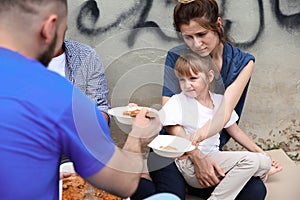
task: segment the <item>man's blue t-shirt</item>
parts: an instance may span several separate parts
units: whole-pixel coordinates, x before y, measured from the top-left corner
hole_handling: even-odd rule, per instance
[[[0,170],[0,175],[2,184],[0,188],[0,199],[58,199],[59,164],[62,153],[68,156],[74,164],[76,172],[83,177],[87,177],[92,175],[102,169],[112,156],[115,150],[115,146],[110,136],[110,132],[106,121],[96,105],[89,100],[86,96],[64,78],[57,74],[48,70],[36,60],[26,58],[18,53],[4,48],[0,48],[0,142],[0,157],[1,161]]]
[[[216,82],[216,93],[223,94],[224,90],[232,83],[234,82],[240,73],[249,62],[251,60],[255,61],[255,57],[250,54],[246,53],[242,51],[238,48],[233,46],[230,43],[226,42],[224,44],[223,56],[223,60],[222,67],[220,72],[221,76]],[[164,83],[163,87],[162,96],[166,96],[170,97],[181,92],[178,79],[175,74],[174,70],[175,64],[180,55],[182,55],[187,48],[188,47],[184,44],[177,46],[168,51],[165,64],[164,75]],[[240,116],[242,112],[245,101],[246,96],[249,82],[243,92],[241,97],[235,108],[236,113]],[[220,141],[221,139],[220,148],[227,142],[229,138],[228,134],[225,133],[221,135]]]

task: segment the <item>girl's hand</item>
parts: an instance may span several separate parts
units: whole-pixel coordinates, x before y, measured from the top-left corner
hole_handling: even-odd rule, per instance
[[[192,134],[189,134],[189,139],[192,143],[193,145],[198,146],[198,145],[203,139],[203,135],[202,137],[203,133],[202,135],[201,130],[200,128],[198,131]]]

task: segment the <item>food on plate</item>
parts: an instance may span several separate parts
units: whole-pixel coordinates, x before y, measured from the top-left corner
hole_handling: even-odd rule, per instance
[[[124,115],[132,117],[136,117],[136,116],[139,112],[141,110],[135,109],[137,110],[132,110],[124,111],[123,114]]]
[[[169,145],[166,146],[160,146],[159,148],[161,149],[172,150],[176,151],[178,149]]]
[[[87,182],[77,174],[73,174],[69,177],[63,179],[62,190],[62,200],[81,200],[88,199],[107,200],[122,200],[122,198],[112,195],[104,191],[94,187]]]
[[[132,117],[136,117],[137,115],[140,111],[140,109],[134,109],[136,110],[131,110],[125,111],[124,110],[123,115]],[[149,110],[146,114],[146,117],[149,118],[155,118],[155,114],[156,115],[154,112],[150,111]]]

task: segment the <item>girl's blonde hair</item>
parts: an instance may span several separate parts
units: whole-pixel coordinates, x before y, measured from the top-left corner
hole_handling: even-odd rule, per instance
[[[194,52],[188,49],[185,53],[178,58],[175,64],[174,71],[175,69],[175,74],[178,78],[183,77],[191,77],[193,72],[194,74],[203,73],[208,77],[209,77],[209,71],[213,71],[214,75],[218,74],[218,72],[215,67],[210,56],[207,56],[203,57]],[[215,77],[212,82],[210,84],[210,91],[214,92],[215,86]]]

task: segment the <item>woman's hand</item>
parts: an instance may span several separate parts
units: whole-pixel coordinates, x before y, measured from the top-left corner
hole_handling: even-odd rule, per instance
[[[224,177],[225,175],[222,170],[212,159],[207,156],[202,154],[199,149],[196,149],[190,153],[189,154],[189,158],[191,159],[194,164],[195,172],[197,177],[200,184],[203,185],[207,187],[211,187],[217,185],[220,181],[221,180],[217,177]]]

